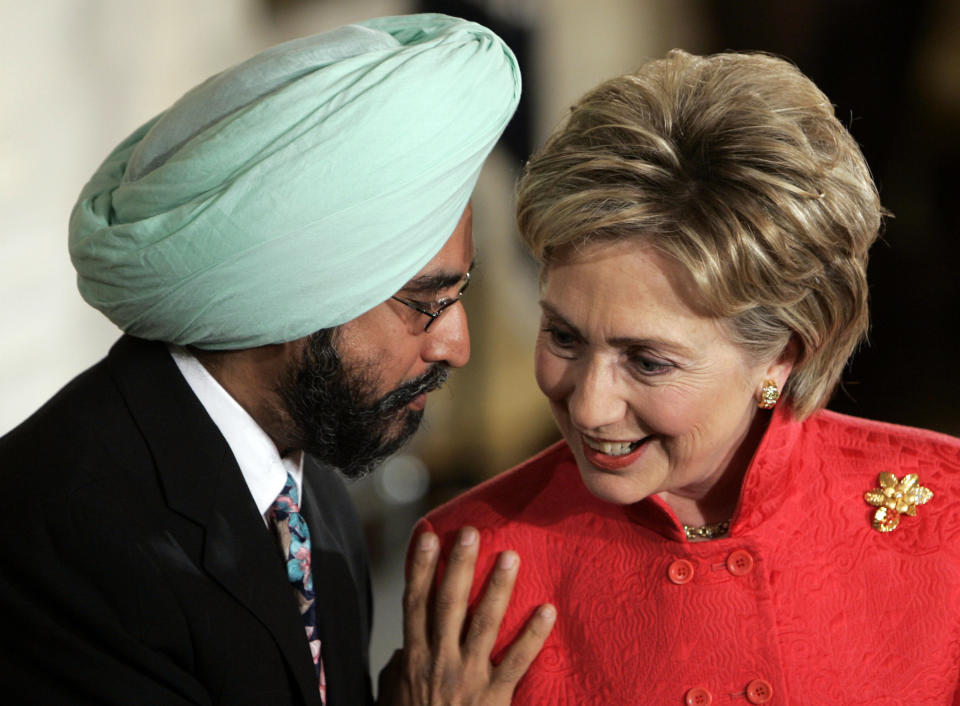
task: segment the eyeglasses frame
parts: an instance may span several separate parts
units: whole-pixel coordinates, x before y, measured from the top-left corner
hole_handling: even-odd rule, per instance
[[[455,297],[445,297],[439,300],[432,302],[420,302],[403,298],[395,295],[391,298],[420,313],[427,316],[428,320],[424,328],[424,332],[428,332],[431,326],[446,309],[460,301],[470,282],[471,274],[468,270],[464,275],[462,279],[462,283]],[[433,311],[424,307],[433,305]]]

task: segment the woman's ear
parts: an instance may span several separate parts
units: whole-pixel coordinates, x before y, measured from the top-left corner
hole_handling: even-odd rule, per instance
[[[768,367],[766,375],[766,379],[773,380],[779,389],[783,390],[794,366],[796,365],[800,358],[801,345],[795,336],[792,335],[777,357],[772,361]]]

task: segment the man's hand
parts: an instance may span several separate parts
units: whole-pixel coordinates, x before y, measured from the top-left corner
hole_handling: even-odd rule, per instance
[[[510,703],[515,687],[542,647],[553,626],[557,614],[550,604],[540,607],[508,649],[499,665],[493,666],[490,657],[517,575],[520,559],[514,551],[500,553],[487,587],[477,606],[468,628],[463,629],[478,550],[478,531],[467,526],[461,530],[433,604],[434,614],[430,616],[430,596],[439,554],[439,539],[429,531],[420,535],[412,556],[404,597],[404,649],[396,653],[380,676],[379,703],[397,706],[444,705],[477,705],[492,706]]]

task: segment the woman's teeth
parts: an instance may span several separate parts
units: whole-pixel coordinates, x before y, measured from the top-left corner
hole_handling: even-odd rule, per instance
[[[608,442],[596,440],[584,437],[585,443],[590,447],[607,455],[614,456],[622,456],[632,451],[640,444],[642,440],[631,442]]]

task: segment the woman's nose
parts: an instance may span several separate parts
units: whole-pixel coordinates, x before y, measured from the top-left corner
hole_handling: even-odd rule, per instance
[[[621,386],[617,382],[614,371],[600,361],[584,362],[568,401],[568,410],[573,424],[583,430],[599,429],[622,421],[626,410],[626,403],[622,396]]]

